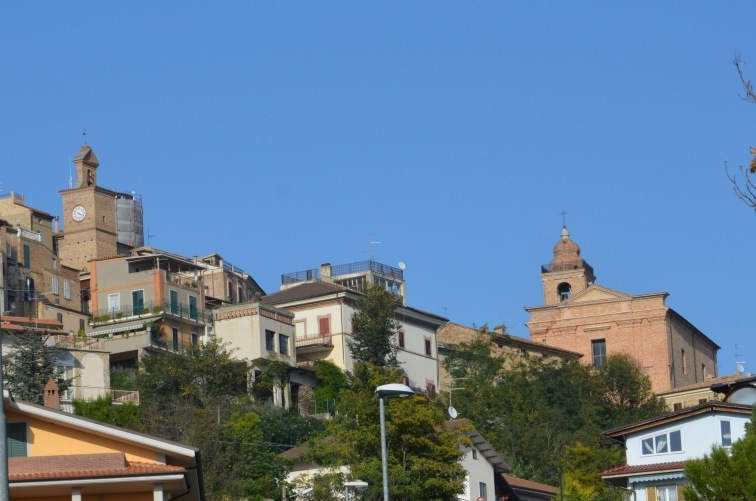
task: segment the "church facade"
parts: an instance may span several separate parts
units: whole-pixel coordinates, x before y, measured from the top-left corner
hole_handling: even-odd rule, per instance
[[[595,284],[594,270],[580,255],[580,249],[564,226],[560,239],[553,249],[554,257],[548,265],[542,267],[544,306],[525,307],[531,317],[527,324],[532,340],[583,354],[583,360],[599,368],[610,354],[621,353],[629,355],[650,378],[656,394],[717,377],[716,357],[719,346],[683,317],[665,304],[668,293],[664,292],[638,295],[632,295]]]

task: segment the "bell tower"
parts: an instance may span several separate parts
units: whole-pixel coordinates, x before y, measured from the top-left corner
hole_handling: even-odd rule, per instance
[[[573,295],[586,289],[596,281],[593,269],[585,260],[580,257],[580,247],[570,239],[570,235],[565,225],[562,230],[560,239],[554,247],[553,252],[554,257],[548,265],[542,266],[541,276],[543,284],[544,304],[548,306],[556,305],[567,300]]]
[[[76,168],[76,181],[70,189],[60,191],[63,207],[63,232],[58,234],[58,253],[66,265],[79,270],[86,270],[90,260],[103,257],[115,256],[117,252],[117,226],[115,200],[117,194],[97,185],[97,170],[100,164],[90,145],[84,144],[73,161]]]

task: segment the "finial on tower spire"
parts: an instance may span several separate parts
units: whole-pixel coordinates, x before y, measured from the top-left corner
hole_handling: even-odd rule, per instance
[[[568,213],[564,209],[559,213],[562,217],[563,221],[563,226],[566,227],[566,217],[565,217]]]
[[[87,142],[87,131],[85,127],[83,130],[84,143],[86,146]]]

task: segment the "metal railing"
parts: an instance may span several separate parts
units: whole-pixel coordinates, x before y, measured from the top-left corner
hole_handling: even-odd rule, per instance
[[[297,348],[302,347],[320,345],[325,345],[332,346],[332,334],[320,334],[318,335],[308,336],[295,339],[295,345]]]
[[[371,260],[363,261],[340,265],[331,266],[331,277],[334,278],[340,276],[369,271],[388,277],[399,280],[403,280],[403,270]],[[284,274],[281,275],[282,283],[284,285],[311,280],[315,280],[320,278],[320,269],[310,269],[302,271]]]
[[[212,313],[206,311],[202,311],[197,307],[183,303],[166,300],[161,302],[150,301],[146,301],[136,304],[126,304],[116,308],[102,309],[95,312],[92,317],[92,324],[97,325],[114,321],[122,321],[149,316],[164,314],[200,323],[208,324],[212,323]]]

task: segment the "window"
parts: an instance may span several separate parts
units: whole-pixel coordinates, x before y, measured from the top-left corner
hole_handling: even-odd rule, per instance
[[[699,399],[698,403],[700,404],[704,404],[708,402],[707,398],[701,398],[703,399]]]
[[[28,244],[24,244],[23,247],[23,256],[24,268],[28,269],[31,267],[30,264],[31,257],[30,254],[30,248]]]
[[[434,396],[436,392],[436,388],[434,383],[432,382],[427,382],[426,385],[426,390],[428,395],[430,396]]]
[[[681,434],[680,430],[677,430],[666,433],[664,433],[642,439],[642,455],[646,455],[663,454],[673,452],[682,452],[681,441]]]
[[[136,290],[132,292],[132,315],[140,315],[144,309],[144,290]]]
[[[279,334],[279,354],[288,356],[289,354],[289,336],[283,334]]]
[[[64,298],[68,300],[72,299],[71,298],[71,284],[70,280],[66,279],[64,281]]]
[[[169,298],[170,304],[170,312],[175,315],[178,314],[179,307],[178,296],[178,292],[175,290],[170,290],[169,294],[170,300]]]
[[[478,458],[478,451],[474,447],[471,449],[472,455],[472,459],[477,460]]]
[[[676,411],[682,410],[682,403],[675,403],[673,406],[673,410]]]
[[[404,348],[405,346],[404,332],[402,331],[398,331],[397,335],[397,339],[398,347],[400,348]]]
[[[319,333],[322,335],[331,333],[330,318],[331,317],[319,317],[318,320],[319,329]]]
[[[703,364],[701,366],[701,372],[703,381],[707,380],[706,379],[706,366],[707,365]]]
[[[732,445],[732,441],[731,426],[730,421],[726,420],[720,421],[721,435],[721,442],[723,447],[729,447]]]
[[[571,295],[571,287],[569,283],[563,282],[558,285],[557,290],[559,297],[560,302],[566,301],[566,300],[570,299]]]
[[[172,341],[173,349],[174,351],[178,351],[179,345],[179,333],[178,328],[174,327],[172,329]]]
[[[191,296],[190,294],[189,299],[189,314],[190,318],[194,320],[198,320],[197,297],[195,296]]]
[[[53,270],[57,270],[57,259],[53,258],[52,261],[52,268]]]
[[[432,355],[431,346],[431,339],[427,338],[425,338],[425,355],[430,356]]]
[[[592,340],[592,348],[593,364],[596,369],[601,368],[606,361],[606,343],[604,339],[600,340]]]
[[[275,334],[273,331],[267,330],[266,329],[265,334],[266,350],[269,351],[275,351]]]
[[[71,384],[74,377],[74,359],[70,352],[62,353],[56,362],[55,369],[59,380],[61,379],[67,381]],[[65,391],[61,390],[59,395],[61,399],[69,400],[73,398],[73,389],[70,385]]]
[[[305,320],[301,320],[303,321],[296,321],[294,322],[295,330],[295,335],[297,339],[302,339],[306,337],[306,325]]]
[[[192,331],[191,334],[191,338],[192,344],[196,346],[198,343],[198,333],[194,331]]]
[[[56,318],[59,323],[62,323],[63,321],[63,314],[59,312],[57,313],[56,314]]]
[[[120,310],[120,297],[119,293],[108,294],[108,308],[109,312],[112,312]]]
[[[83,319],[79,319],[79,330],[81,331],[85,331],[85,320]]]
[[[487,488],[486,483],[480,481],[479,485],[480,497],[487,501]]]
[[[58,295],[59,295],[59,277],[53,275],[52,280],[52,290],[53,294]]]
[[[8,457],[27,457],[27,427],[25,422],[20,422],[18,423],[7,423],[6,431],[7,435],[7,453]]]
[[[681,349],[681,353],[682,367],[683,374],[687,374],[687,370],[686,353],[684,349]]]
[[[677,490],[677,486],[660,486],[656,488],[656,501],[678,501]]]

